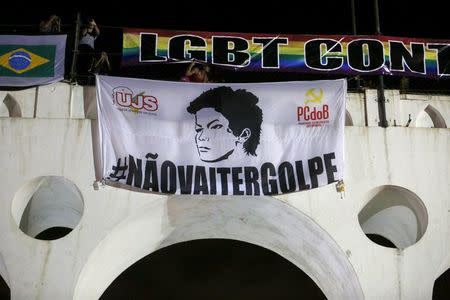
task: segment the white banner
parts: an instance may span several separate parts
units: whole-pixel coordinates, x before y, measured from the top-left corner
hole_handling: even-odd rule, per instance
[[[324,81],[232,84],[171,82],[103,76],[97,76],[97,97],[102,159],[102,175],[107,182],[127,185],[144,191],[183,194],[242,195],[266,195],[288,193],[314,188],[343,179],[344,169],[343,148],[345,113],[346,83],[345,79]]]

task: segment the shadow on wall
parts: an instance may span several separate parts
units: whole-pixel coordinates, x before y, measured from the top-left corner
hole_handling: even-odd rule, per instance
[[[22,114],[20,106],[16,100],[9,92],[3,100],[3,104],[0,105],[0,117],[22,117]]]
[[[345,126],[353,126],[353,121],[351,116],[348,110],[346,110],[345,113]]]
[[[175,244],[161,249],[143,258],[128,268],[109,286],[100,299],[104,300],[125,299],[169,299],[202,300],[257,299],[272,299],[295,300],[300,298],[309,299],[327,299],[319,287],[305,273],[290,262],[276,253],[262,247],[240,241],[223,239],[204,239]]]
[[[419,113],[416,119],[416,127],[429,128],[447,128],[446,122],[440,112],[432,106],[428,105],[424,110]]]

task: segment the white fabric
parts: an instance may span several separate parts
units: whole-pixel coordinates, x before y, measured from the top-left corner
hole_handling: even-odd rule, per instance
[[[250,195],[279,194],[313,188],[343,179],[344,165],[343,161],[346,84],[344,79],[324,81],[234,84],[169,82],[104,76],[97,76],[97,97],[102,157],[102,174],[109,183],[127,184],[144,191],[184,194],[219,194]],[[243,89],[260,99],[256,105],[262,110],[261,136],[255,155],[247,155],[242,146],[256,133],[248,128],[238,129],[232,135],[228,129],[229,121],[223,114],[212,108],[203,108],[192,114],[186,110],[190,103],[205,91],[225,86],[234,91]],[[127,107],[126,98],[134,100],[133,105],[141,108]],[[225,153],[232,148],[230,156],[220,159],[221,151]],[[245,110],[246,104],[242,100],[238,106],[239,111]],[[249,119],[257,119],[255,114]]]

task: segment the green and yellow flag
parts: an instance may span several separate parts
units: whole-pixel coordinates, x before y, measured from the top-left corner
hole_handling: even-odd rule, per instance
[[[47,84],[57,81],[62,80],[64,75],[64,60],[66,39],[66,35],[25,36],[13,35],[0,35],[0,86],[27,86]]]

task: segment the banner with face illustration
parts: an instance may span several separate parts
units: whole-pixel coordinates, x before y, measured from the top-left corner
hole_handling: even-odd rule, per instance
[[[267,195],[288,193],[315,188],[343,179],[344,170],[343,151],[346,87],[346,80],[236,84],[171,82],[103,76],[97,76],[97,96],[103,177],[109,184],[150,192],[175,194],[248,195]]]

